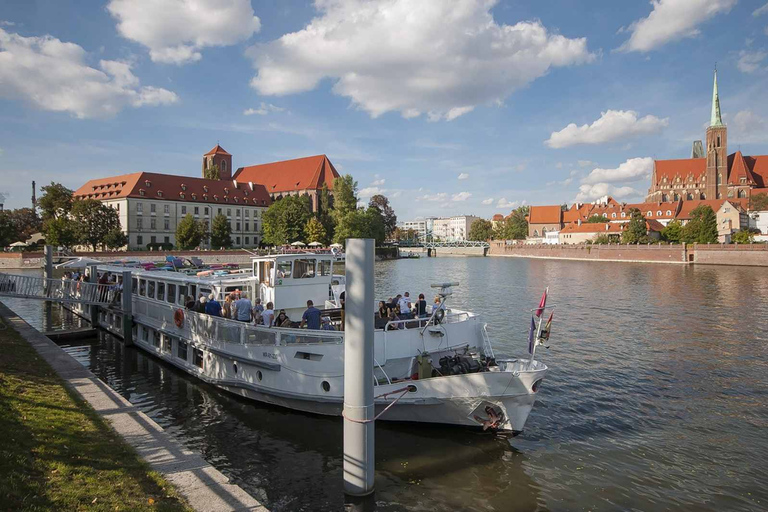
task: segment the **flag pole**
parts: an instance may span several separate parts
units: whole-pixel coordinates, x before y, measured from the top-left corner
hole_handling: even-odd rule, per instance
[[[539,340],[544,312],[546,308],[546,304],[545,307],[540,309],[542,314],[538,315],[539,319],[538,324],[535,335],[531,352],[531,356],[528,363],[528,368],[529,370],[534,361],[535,353]],[[545,297],[548,296],[548,286],[545,290]]]

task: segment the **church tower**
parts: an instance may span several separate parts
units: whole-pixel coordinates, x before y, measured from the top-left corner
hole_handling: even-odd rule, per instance
[[[710,124],[706,132],[706,154],[707,160],[705,193],[707,199],[715,199],[726,198],[726,194],[728,179],[727,154],[727,128],[722,121],[717,82],[717,73],[715,69]]]
[[[225,151],[218,143],[214,148],[203,156],[202,167],[202,175],[204,178],[206,169],[215,166],[218,168],[220,180],[232,180],[232,155]]]

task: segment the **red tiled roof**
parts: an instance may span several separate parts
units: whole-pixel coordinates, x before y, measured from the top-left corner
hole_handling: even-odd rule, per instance
[[[627,213],[627,217],[629,217],[629,211],[633,208],[638,208],[646,219],[674,219],[681,205],[681,201],[676,201],[674,202],[655,202],[631,204],[625,204],[624,209]]]
[[[492,218],[493,221],[500,221],[504,220],[504,216],[501,214],[495,214]]]
[[[745,198],[731,198],[731,199],[701,200],[695,200],[683,201],[680,212],[677,214],[676,219],[681,220],[687,220],[691,218],[690,213],[697,207],[703,205],[710,206],[714,212],[717,212],[722,206],[725,201],[727,201],[735,207],[739,209],[746,209],[748,200]]]
[[[328,158],[324,155],[315,156],[239,168],[233,176],[237,179],[263,184],[269,193],[291,192],[300,190],[321,189],[324,182],[331,191],[333,187],[333,180],[340,176]]]
[[[755,185],[756,181],[743,156],[740,150],[728,157],[728,169],[729,167],[728,180],[729,184],[737,185],[742,184],[740,179],[746,179],[746,184],[751,185]]]
[[[554,206],[531,206],[529,212],[528,220],[529,224],[558,224],[561,222],[562,214],[561,205],[556,205]]]
[[[567,210],[562,213],[562,219],[564,223],[574,222],[578,220],[584,220],[589,213],[593,206],[594,205],[586,204],[579,205],[575,203]]]
[[[211,203],[251,206],[268,206],[272,203],[270,197],[263,185],[233,180],[220,181],[184,176],[143,172],[138,172],[119,176],[90,180],[74,192],[75,198],[105,200],[132,197],[133,198],[143,197],[149,199],[184,201],[188,202]]]
[[[208,156],[218,154],[220,155],[233,156],[225,150],[219,145],[217,144],[214,148],[207,153],[204,154],[204,156]]]
[[[658,160],[654,160],[654,175],[657,186],[661,183],[666,176],[668,184],[672,182],[677,178],[684,180],[691,174],[697,180],[706,173],[706,158],[696,158],[694,159]]]
[[[658,221],[653,219],[647,219],[646,222],[646,227],[648,231],[650,231],[659,232],[663,230],[665,226]]]
[[[752,173],[753,177],[757,183],[758,187],[764,188],[768,188],[768,155],[764,155],[760,156],[745,156],[744,160]]]

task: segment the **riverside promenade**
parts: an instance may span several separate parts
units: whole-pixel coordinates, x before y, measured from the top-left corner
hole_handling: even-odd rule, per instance
[[[172,484],[192,509],[202,511],[268,511],[259,502],[236,485],[229,483],[228,478],[204,460],[200,454],[185,448],[178,442],[165,433],[160,426],[99,379],[54,343],[0,302],[0,316],[7,327],[14,330],[37,351],[71,390],[75,391],[84,400],[131,446],[140,457]],[[115,457],[121,450],[115,447]]]

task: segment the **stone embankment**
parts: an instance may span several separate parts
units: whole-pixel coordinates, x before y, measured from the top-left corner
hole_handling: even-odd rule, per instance
[[[749,266],[768,266],[768,244],[738,245],[734,244],[688,245],[684,244],[674,245],[653,244],[643,245],[612,244],[602,245],[561,245],[512,243],[505,241],[492,241],[489,256],[601,261],[669,263],[686,263],[716,265]]]

